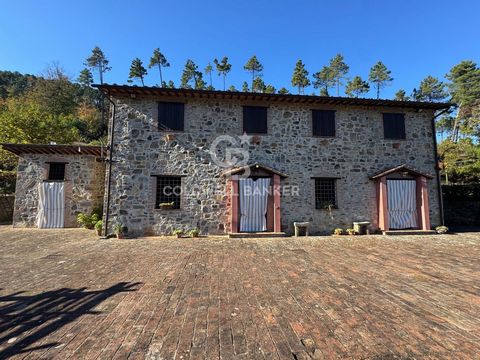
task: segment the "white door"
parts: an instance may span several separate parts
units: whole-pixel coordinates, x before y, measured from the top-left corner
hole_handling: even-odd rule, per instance
[[[37,219],[37,224],[39,228],[64,228],[65,199],[64,182],[44,182],[39,184],[39,199]]]
[[[270,182],[270,178],[260,178],[255,181],[250,178],[239,180],[240,204],[240,232],[259,232],[267,230],[266,217],[268,197],[268,193]]]
[[[388,203],[389,225],[389,229],[400,229],[417,228],[417,214],[416,191],[416,181],[412,180],[387,180],[387,195]]]

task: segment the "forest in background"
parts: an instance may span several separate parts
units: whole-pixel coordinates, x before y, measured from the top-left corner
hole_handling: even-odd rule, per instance
[[[0,143],[30,143],[47,144],[53,142],[60,144],[82,143],[87,144],[106,144],[106,125],[102,115],[103,99],[99,91],[92,87],[94,75],[98,77],[98,83],[103,83],[110,68],[108,59],[99,48],[95,47],[85,62],[86,66],[75,79],[70,78],[58,63],[52,63],[41,75],[32,75],[9,71],[0,71]],[[402,101],[450,101],[458,105],[439,117],[436,122],[439,144],[439,157],[443,181],[449,183],[478,183],[480,179],[480,69],[474,61],[462,61],[446,73],[447,83],[427,75],[409,95],[403,88],[397,91],[394,99]],[[304,93],[304,88],[312,84],[322,96],[340,95],[341,88],[348,97],[363,97],[373,86],[378,99],[383,88],[392,84],[393,77],[389,69],[380,61],[372,66],[368,80],[349,75],[349,68],[339,53],[310,78],[301,59],[295,64],[290,83],[300,94]],[[212,73],[216,72],[222,78],[223,90],[238,91],[233,86],[227,87],[227,76],[232,67],[226,56],[220,60],[215,59],[202,72],[190,58],[186,61],[179,84],[179,88],[212,89]],[[243,67],[250,77],[249,82],[244,82],[241,91],[267,93],[289,93],[285,87],[276,88],[263,82],[262,77],[263,66],[256,56],[252,56]],[[14,187],[16,157],[0,149],[0,192],[11,192]],[[160,86],[174,88],[174,81],[165,79],[161,69],[171,66],[159,49],[155,49],[147,66],[158,72]],[[143,85],[147,71],[141,59],[135,58],[132,62],[127,82],[139,82]]]

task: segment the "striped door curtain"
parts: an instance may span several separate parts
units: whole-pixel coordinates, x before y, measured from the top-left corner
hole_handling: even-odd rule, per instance
[[[37,218],[37,226],[40,228],[64,228],[65,198],[65,191],[63,182],[41,182],[38,187],[39,195],[39,202]]]
[[[270,178],[260,178],[255,181],[252,179],[239,179],[240,201],[240,232],[259,232],[267,230],[266,219],[268,196],[270,182]]]
[[[389,227],[392,229],[400,229],[417,228],[417,215],[416,192],[416,182],[411,180],[387,180],[388,201]]]

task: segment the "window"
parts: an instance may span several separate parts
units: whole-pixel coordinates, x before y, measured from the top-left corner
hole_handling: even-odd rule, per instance
[[[336,179],[332,178],[315,178],[315,205],[316,209],[328,209],[329,205],[335,208],[337,206],[336,199]]]
[[[157,176],[156,197],[155,208],[165,208],[180,209],[181,195],[181,176]],[[165,204],[161,206],[160,204]]]
[[[243,108],[243,129],[244,133],[251,134],[267,134],[267,107],[245,106]]]
[[[335,137],[335,111],[331,110],[312,110],[312,124],[313,136],[326,137]]]
[[[50,163],[49,165],[48,180],[54,180],[58,181],[65,180],[65,163]]]
[[[384,138],[387,139],[406,139],[405,130],[405,121],[404,114],[396,113],[384,113],[383,116]]]
[[[184,103],[166,102],[158,102],[158,126],[161,130],[172,131],[184,131]]]

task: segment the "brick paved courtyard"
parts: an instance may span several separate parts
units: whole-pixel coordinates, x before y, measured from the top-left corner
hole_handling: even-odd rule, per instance
[[[413,237],[313,237],[306,239],[227,239],[223,238],[175,239],[150,238],[129,240],[99,240],[89,230],[15,230],[2,225],[0,234],[0,358],[117,359],[254,359],[258,358],[305,359],[340,358],[361,359],[478,358],[480,351],[480,234]]]

